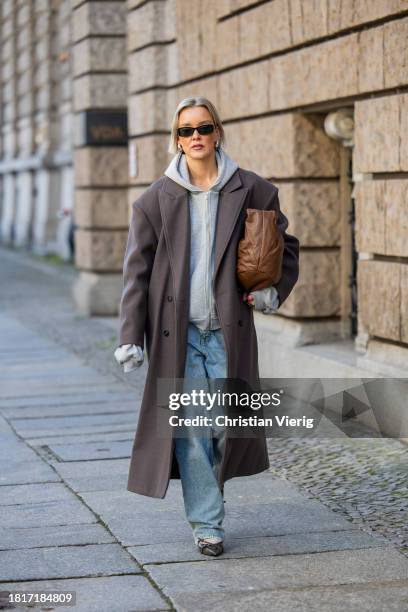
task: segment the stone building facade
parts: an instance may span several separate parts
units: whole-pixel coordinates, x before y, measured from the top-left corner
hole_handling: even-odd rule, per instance
[[[63,229],[58,219],[58,213],[71,209],[73,198],[72,149],[72,81],[70,56],[71,34],[71,9],[69,0],[62,0],[57,4],[51,0],[3,0],[0,7],[1,15],[1,136],[0,176],[2,193],[1,202],[1,238],[3,243],[19,246],[29,245],[38,252],[57,251],[66,257],[66,246],[60,241],[59,230]]]
[[[251,0],[2,0],[2,218],[2,239],[17,244],[48,244],[56,230],[53,212],[71,192],[77,228],[75,262],[81,273],[73,293],[80,312],[91,314],[113,314],[117,309],[121,288],[121,268],[127,233],[130,203],[163,172],[170,159],[167,150],[171,118],[178,101],[187,96],[204,95],[215,103],[225,124],[228,152],[242,167],[256,171],[279,187],[281,206],[301,244],[299,283],[277,315],[255,313],[264,365],[262,374],[293,375],[294,358],[303,375],[347,376],[360,373],[405,374],[408,368],[408,116],[408,0]],[[84,127],[103,116],[113,125],[127,112],[128,142],[106,138],[94,143]]]

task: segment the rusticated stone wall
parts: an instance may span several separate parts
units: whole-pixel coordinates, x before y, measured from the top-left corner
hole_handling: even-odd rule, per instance
[[[81,272],[74,289],[74,298],[80,312],[87,314],[116,314],[122,283],[121,275],[128,222],[127,192],[128,188],[128,155],[126,143],[121,146],[101,142],[91,144],[87,138],[84,122],[86,111],[122,111],[126,113],[128,91],[127,84],[126,25],[127,9],[125,0],[72,0],[73,10],[73,54],[75,142],[74,159],[75,181],[75,217],[77,228],[75,235],[75,262]]]
[[[219,109],[226,128],[227,150],[243,167],[251,169],[279,185],[281,205],[301,243],[300,281],[278,314],[290,320],[326,322],[344,315],[345,293],[350,292],[344,249],[351,249],[351,228],[347,225],[344,200],[345,168],[342,144],[326,135],[323,122],[328,112],[343,108],[355,109],[355,143],[351,151],[356,211],[355,237],[358,254],[358,347],[365,351],[371,341],[406,345],[407,283],[407,173],[408,96],[398,90],[408,84],[407,62],[408,0],[342,0],[275,0],[263,3],[239,0],[211,0],[192,2],[185,0],[154,0],[147,2],[129,0],[128,37],[129,63],[129,125],[137,172],[131,179],[130,202],[163,171],[168,162],[167,147],[170,122],[177,103],[186,96],[203,95],[211,99]]]
[[[153,0],[149,2],[142,2],[138,0],[128,0],[128,31],[127,40],[129,79],[129,88],[128,111],[131,166],[134,162],[134,171],[130,177],[129,204],[153,181],[161,175],[169,160],[167,152],[170,108],[168,102],[169,91],[167,85],[171,79],[178,78],[172,75],[177,68],[176,16],[175,12],[176,4],[174,0]]]
[[[8,244],[32,249],[40,253],[55,252],[67,258],[66,246],[59,238],[58,212],[64,208],[70,209],[72,205],[72,144],[71,71],[70,52],[71,30],[70,0],[3,0],[0,5],[1,15],[1,50],[2,62],[1,81],[3,105],[1,118],[2,152],[0,163],[0,172],[3,178],[3,204],[1,214],[1,240]]]
[[[405,175],[408,171],[408,94],[393,93],[373,99],[356,102],[356,126],[355,167],[362,175],[363,180],[355,185],[357,212],[356,238],[358,250],[364,258],[359,264],[358,282],[359,286],[360,334],[367,344],[371,338],[387,339],[408,345],[408,179]]]

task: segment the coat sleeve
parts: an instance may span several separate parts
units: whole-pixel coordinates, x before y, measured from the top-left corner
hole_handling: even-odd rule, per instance
[[[136,201],[133,205],[132,214],[123,265],[123,289],[119,312],[119,345],[128,344],[134,344],[144,348],[144,336],[146,323],[148,290],[157,244],[155,232],[145,212]]]
[[[279,303],[279,308],[290,294],[298,279],[299,273],[299,240],[294,236],[286,232],[289,224],[287,217],[281,212],[278,190],[275,186],[275,191],[266,207],[267,210],[276,210],[278,214],[277,226],[284,238],[284,249],[282,267],[282,276],[279,282],[274,285],[278,293]]]

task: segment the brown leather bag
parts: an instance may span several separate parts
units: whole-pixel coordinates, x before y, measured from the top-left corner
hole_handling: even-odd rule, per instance
[[[265,288],[278,282],[282,275],[282,265],[284,246],[284,239],[277,227],[277,210],[263,210],[247,208],[246,212],[245,233],[238,245],[237,260],[237,275],[239,281],[246,291],[254,291]]]

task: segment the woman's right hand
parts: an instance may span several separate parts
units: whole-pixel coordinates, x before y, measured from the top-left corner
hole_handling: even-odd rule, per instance
[[[132,344],[126,344],[122,345],[115,350],[114,356],[117,362],[124,367],[124,372],[126,373],[131,371],[141,366],[144,360],[143,350],[140,346]]]

